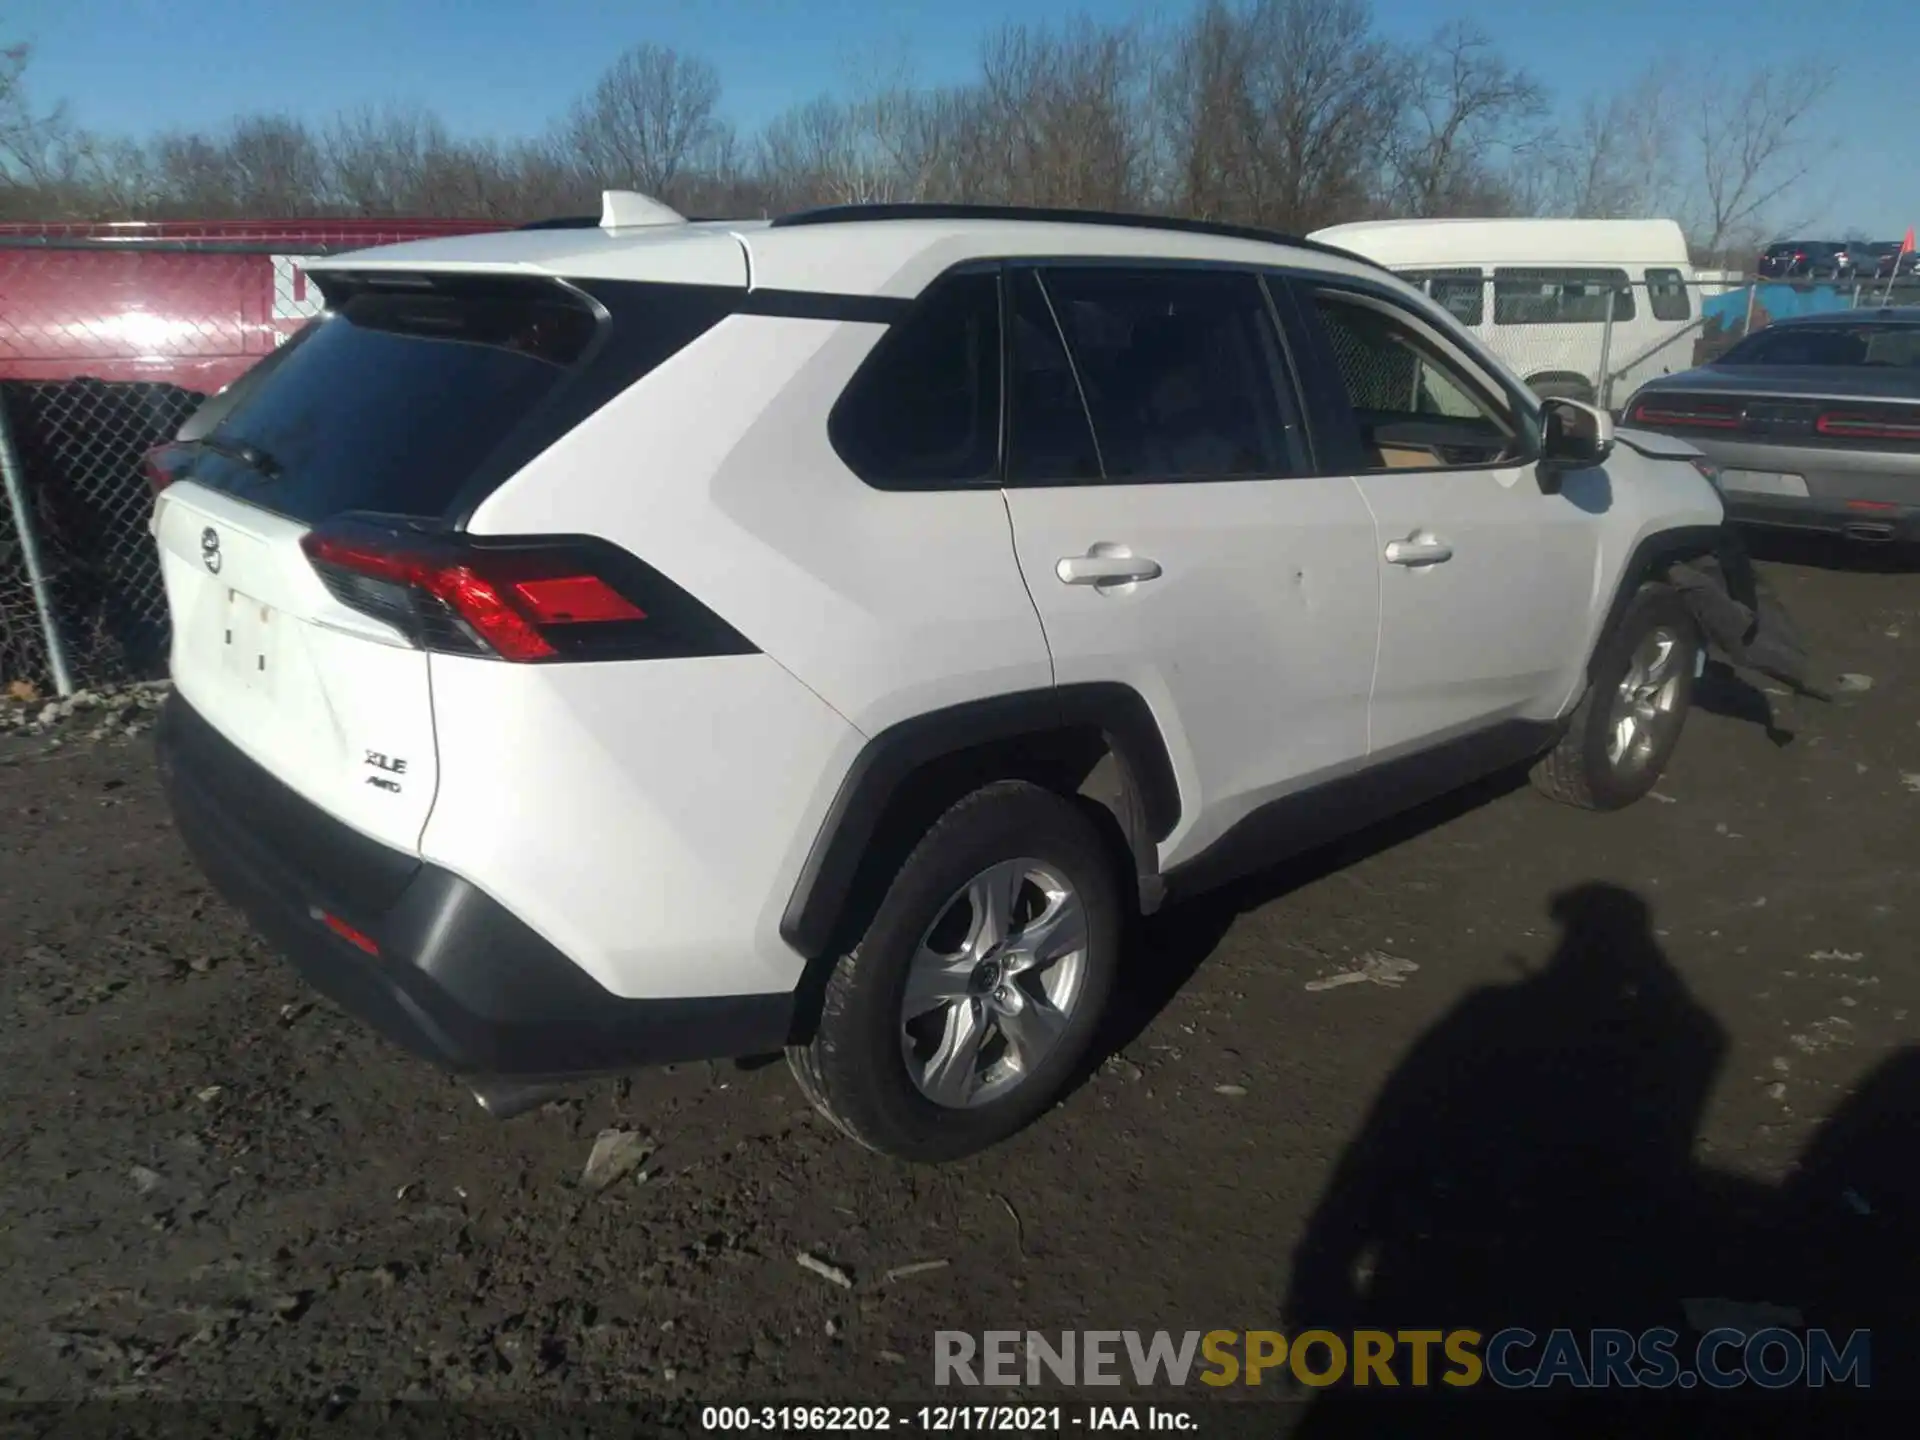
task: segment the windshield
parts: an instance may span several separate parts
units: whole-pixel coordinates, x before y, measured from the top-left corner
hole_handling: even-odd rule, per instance
[[[1891,326],[1883,324],[1784,326],[1761,331],[1732,347],[1718,363],[1734,366],[1788,366],[1920,368],[1920,326]]]

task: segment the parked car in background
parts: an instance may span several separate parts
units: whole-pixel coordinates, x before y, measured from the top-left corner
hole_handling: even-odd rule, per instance
[[[1758,259],[1757,268],[1760,277],[1778,279],[1847,279],[1871,277],[1877,273],[1880,258],[1866,242],[1830,240],[1792,240],[1777,242],[1766,249]]]
[[[1890,241],[1874,242],[1870,247],[1876,258],[1876,278],[1891,278],[1912,275],[1920,265],[1920,251],[1903,250],[1903,241]]]
[[[1720,467],[1717,479],[1732,519],[1751,524],[1820,531],[1870,541],[1920,539],[1920,307],[1784,318],[1740,341],[1710,365],[1650,382],[1633,396],[1625,411],[1629,425],[1687,438]]]
[[[1700,305],[1686,241],[1678,223],[1667,220],[1429,219],[1353,223],[1325,228],[1309,237],[1365,255],[1423,290],[1522,377],[1535,394],[1588,401],[1627,393],[1648,378],[1688,367],[1693,354],[1683,338],[1697,328]]]

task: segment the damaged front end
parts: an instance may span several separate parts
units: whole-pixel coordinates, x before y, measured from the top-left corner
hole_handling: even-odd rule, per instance
[[[1718,552],[1670,564],[1667,579],[1682,596],[1713,649],[1730,665],[1762,674],[1816,700],[1831,701],[1834,694],[1816,679],[1812,660],[1802,636],[1778,598],[1757,574],[1747,550],[1730,526],[1723,530]]]

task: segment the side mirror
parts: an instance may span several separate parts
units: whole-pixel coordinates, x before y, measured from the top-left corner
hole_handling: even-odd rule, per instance
[[[1542,399],[1542,438],[1537,471],[1542,488],[1548,493],[1558,493],[1565,473],[1593,467],[1606,461],[1614,445],[1614,422],[1605,411],[1579,401],[1556,397]]]

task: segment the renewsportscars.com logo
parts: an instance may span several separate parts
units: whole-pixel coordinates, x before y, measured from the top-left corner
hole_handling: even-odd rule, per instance
[[[1670,1328],[1533,1331],[1513,1326],[1487,1335],[1475,1330],[1242,1331],[1037,1331],[935,1332],[934,1384],[969,1387],[1062,1385],[1241,1386],[1473,1387],[1489,1384],[1503,1388],[1693,1388],[1870,1386],[1870,1331],[1856,1329],[1841,1340],[1825,1330],[1715,1328],[1689,1341]]]

